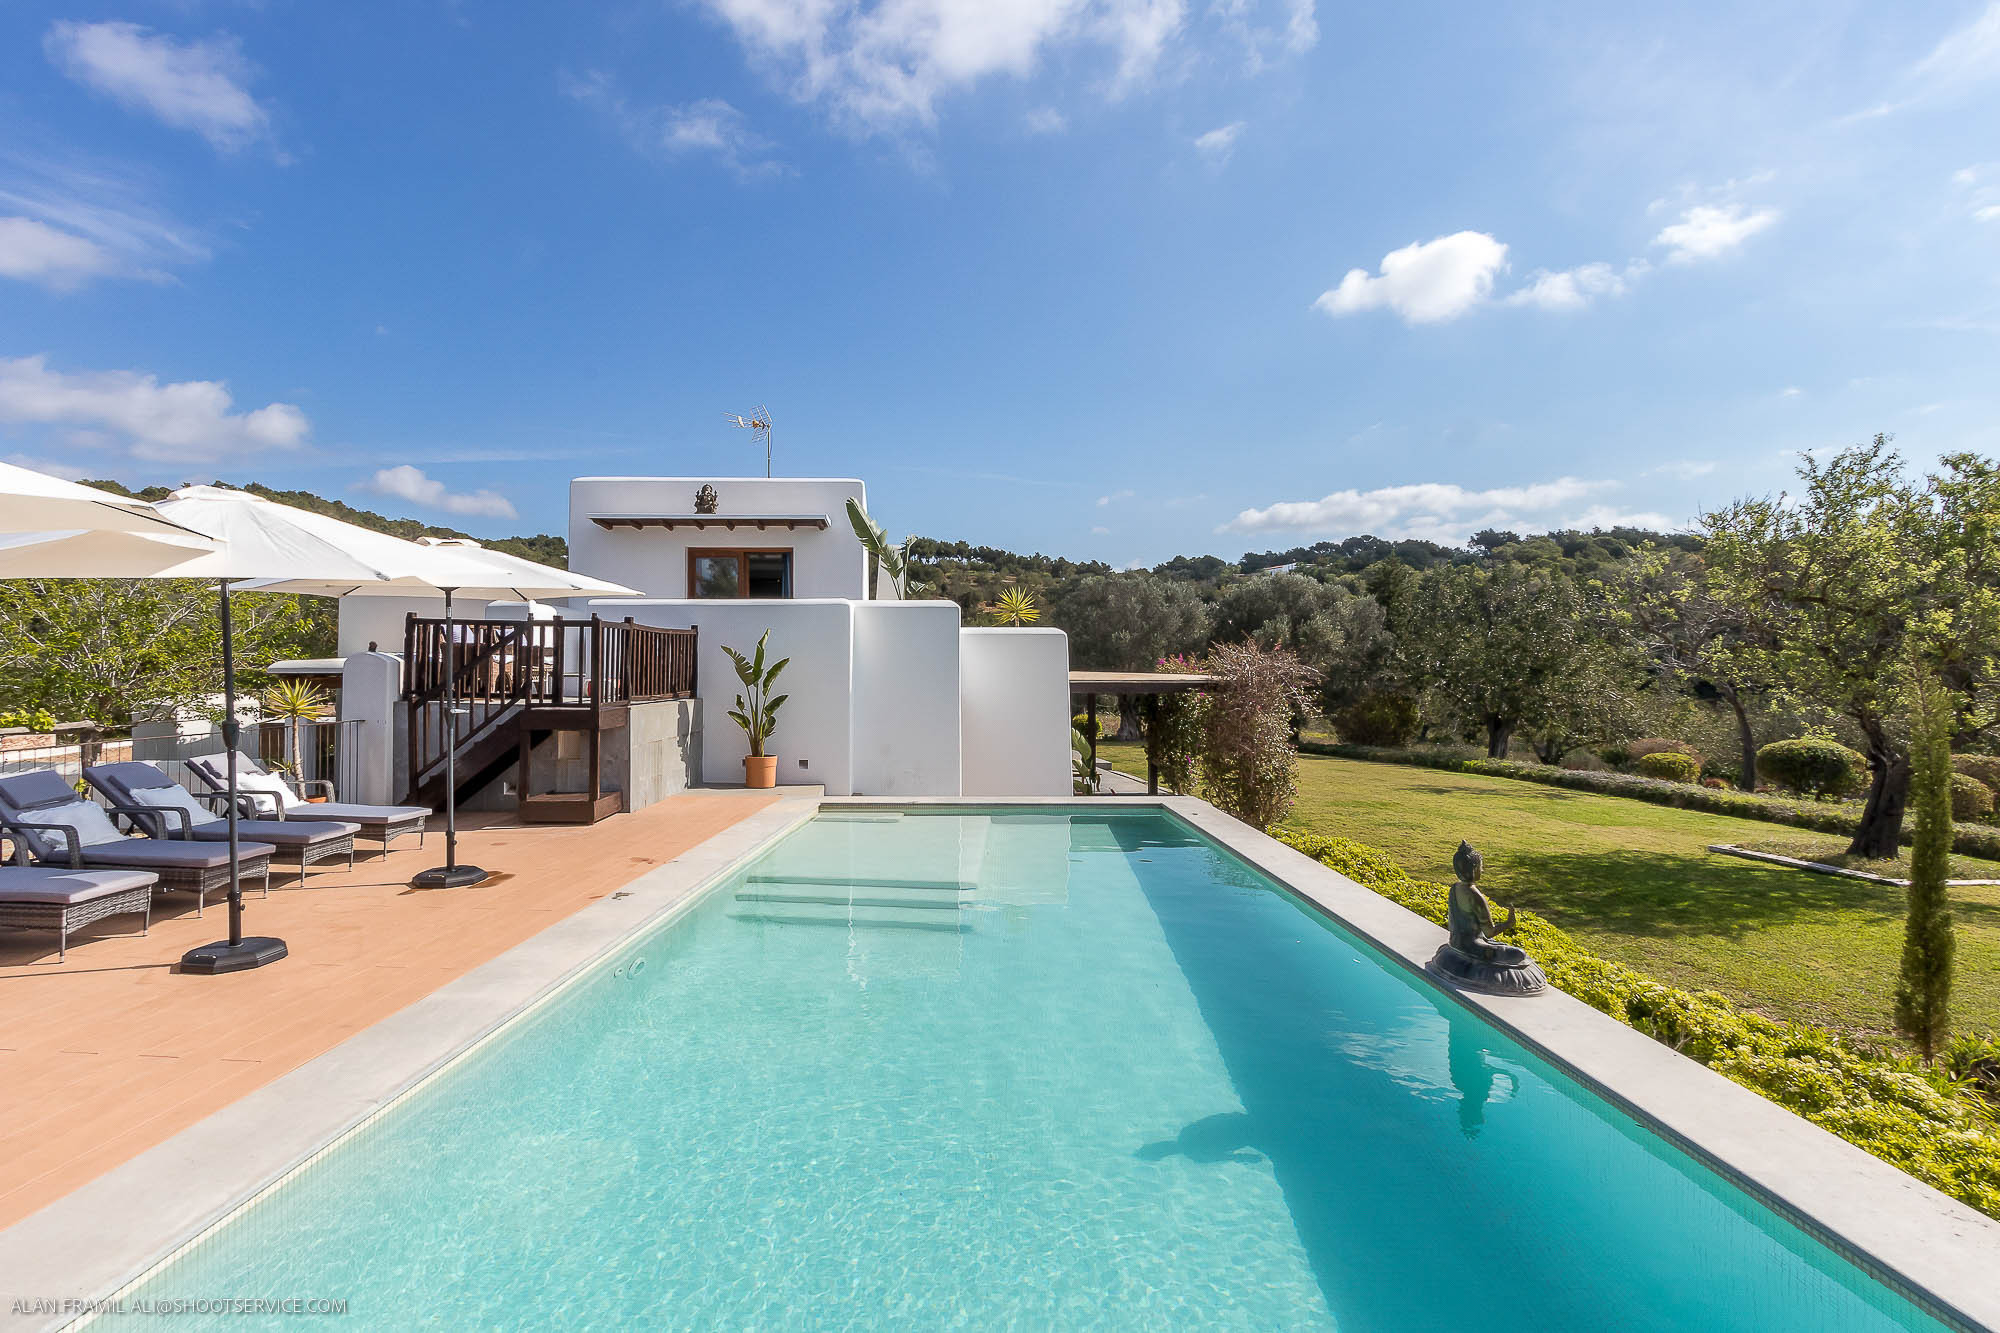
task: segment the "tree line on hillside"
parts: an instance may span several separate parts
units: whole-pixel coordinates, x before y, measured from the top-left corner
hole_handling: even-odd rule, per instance
[[[1703,515],[1693,533],[1482,533],[1463,549],[1361,537],[1253,558],[1197,579],[1182,561],[1148,571],[1083,570],[1039,580],[1047,622],[1068,631],[1075,667],[1137,670],[1220,643],[1250,642],[1291,651],[1319,674],[1315,703],[1340,737],[1368,744],[1476,743],[1500,758],[1525,745],[1541,763],[1562,763],[1644,738],[1674,737],[1711,756],[1709,770],[1752,789],[1761,745],[1787,736],[1830,735],[1866,756],[1868,789],[1852,851],[1872,858],[1895,854],[1910,782],[1908,702],[1916,673],[1935,672],[1951,696],[1955,750],[1992,750],[2000,723],[2000,470],[1976,454],[1947,454],[1928,475],[1912,475],[1883,436],[1823,459],[1803,458],[1795,494],[1740,500]],[[958,571],[943,568],[937,583],[952,592]],[[1288,572],[1244,572],[1295,563]]]
[[[252,482],[238,488],[268,500],[322,514],[356,526],[410,540],[426,537],[468,539],[472,535],[455,529],[414,520],[392,518],[303,490],[279,490]],[[477,539],[485,546],[559,568],[567,568],[567,546],[565,537],[551,534],[536,534],[493,539]],[[157,485],[134,490],[114,480],[92,479],[83,484],[151,502],[165,499],[175,488]],[[209,484],[225,488],[229,484],[216,481]]]

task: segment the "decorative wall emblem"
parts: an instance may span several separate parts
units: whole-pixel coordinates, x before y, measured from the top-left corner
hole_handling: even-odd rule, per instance
[[[698,491],[695,498],[695,512],[699,514],[716,514],[720,496],[712,485],[704,484]]]

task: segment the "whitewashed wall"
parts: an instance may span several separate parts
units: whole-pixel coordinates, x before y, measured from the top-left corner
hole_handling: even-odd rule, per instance
[[[692,548],[727,547],[792,548],[794,599],[865,597],[866,558],[844,511],[850,496],[866,504],[865,486],[857,479],[650,477],[581,477],[570,482],[569,568],[631,587],[655,598],[687,598],[687,552]],[[830,523],[826,530],[798,529],[603,529],[589,519],[591,514],[692,514],[698,489],[705,484],[715,486],[719,497],[717,515],[824,515]]]
[[[741,686],[724,645],[751,654],[764,629],[771,629],[767,658],[792,657],[777,690],[790,696],[780,712],[769,750],[778,756],[777,779],[780,784],[823,784],[830,795],[853,795],[852,722],[852,603],[840,600],[625,600],[592,601],[584,611],[661,627],[699,629],[697,693],[701,704],[702,780],[709,784],[741,784],[748,746],[743,731],[727,715]]]
[[[992,796],[1068,795],[1071,790],[1069,663],[1067,635],[1056,629],[971,628],[960,631],[959,700],[962,743],[962,794],[968,797]]]
[[[376,642],[379,651],[400,655],[403,651],[406,617],[411,611],[422,617],[433,618],[443,616],[444,600],[441,594],[434,597],[396,597],[357,595],[340,598],[338,608],[337,655],[345,657],[367,651],[370,642]],[[452,603],[454,616],[470,619],[484,618],[487,614],[488,602],[455,596]]]
[[[959,707],[959,607],[951,601],[853,602],[853,793],[874,796],[956,796],[961,794],[961,745]]]

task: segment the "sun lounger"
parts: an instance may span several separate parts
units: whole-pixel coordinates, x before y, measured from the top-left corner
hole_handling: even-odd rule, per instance
[[[415,832],[421,847],[426,821],[433,812],[424,807],[367,805],[334,801],[332,783],[316,780],[301,784],[308,789],[321,789],[330,799],[324,802],[308,802],[294,787],[250,757],[238,751],[238,789],[244,815],[285,820],[299,818],[311,820],[330,819],[360,824],[365,835],[378,839],[384,853],[393,839]],[[214,793],[227,793],[226,754],[193,757],[185,762],[191,772]]]
[[[149,932],[151,897],[159,878],[152,873],[128,870],[75,871],[51,867],[0,866],[0,926],[57,931],[59,939],[59,962],[65,959],[69,931],[111,916],[137,912],[143,914],[142,933]]]
[[[39,864],[72,870],[133,869],[156,874],[159,890],[194,892],[200,913],[210,892],[227,889],[229,877],[227,846],[222,844],[125,836],[112,823],[105,810],[82,798],[55,770],[42,769],[0,779],[0,827],[15,841],[17,856],[31,856]],[[240,872],[243,878],[260,878],[268,896],[270,862],[277,849],[266,842],[239,842]]]
[[[150,837],[218,842],[227,841],[227,820],[150,763],[133,761],[86,767],[83,778],[136,826]],[[280,862],[298,867],[301,883],[311,863],[345,856],[351,869],[354,859],[354,840],[362,826],[358,823],[312,817],[293,820],[238,818],[238,838],[274,845]],[[204,793],[209,799],[227,802],[226,794]],[[316,817],[320,807],[310,807]]]

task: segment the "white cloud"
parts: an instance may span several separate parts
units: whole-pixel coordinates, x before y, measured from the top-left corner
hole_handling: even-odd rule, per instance
[[[71,158],[47,160],[0,149],[0,276],[39,282],[55,290],[66,290],[101,276],[167,280],[166,266],[207,259],[209,251],[175,224],[163,219],[130,177]]]
[[[1349,271],[1338,286],[1321,294],[1314,306],[1330,315],[1341,316],[1387,306],[1411,324],[1450,321],[1489,297],[1496,274],[1504,268],[1508,247],[1484,232],[1463,231],[1389,252],[1382,261],[1378,277],[1358,268]]]
[[[110,271],[115,266],[111,256],[99,245],[86,238],[25,217],[0,217],[0,277],[39,282],[55,290],[69,290],[88,278]]]
[[[1128,489],[1117,491],[1098,497],[1095,504],[1099,507],[1105,507],[1120,501],[1132,498],[1136,495],[1134,491]]]
[[[1686,263],[1718,258],[1734,252],[1750,238],[1774,225],[1781,218],[1778,209],[1766,208],[1751,211],[1741,204],[1699,205],[1686,209],[1680,221],[1662,228],[1653,244],[1669,247],[1668,261]]]
[[[1062,112],[1052,107],[1044,107],[1031,110],[1023,117],[1023,125],[1029,133],[1037,135],[1049,135],[1060,134],[1066,130],[1068,122]]]
[[[2000,75],[2000,0],[1994,0],[1978,18],[1943,38],[1930,54],[1910,71],[1910,76],[1924,92],[1950,92]]]
[[[1111,531],[1108,527],[1100,526],[1094,526],[1090,529],[1091,535],[1109,535]]]
[[[275,402],[251,411],[237,412],[226,385],[218,381],[186,381],[163,384],[154,376],[131,371],[108,371],[67,374],[49,369],[42,355],[0,360],[0,422],[74,427],[107,433],[109,443],[122,443],[136,459],[199,463],[300,447],[311,429],[303,412],[294,405]]]
[[[442,482],[431,478],[415,466],[404,464],[378,470],[361,488],[366,491],[457,515],[513,519],[519,516],[515,508],[507,498],[495,491],[484,489],[461,493],[450,492]]]
[[[1598,296],[1621,296],[1627,289],[1627,275],[1645,271],[1642,264],[1622,274],[1607,263],[1593,262],[1563,271],[1536,270],[1530,277],[1528,285],[1508,295],[1505,303],[1512,305],[1529,305],[1548,310],[1580,310]]]
[[[607,115],[639,152],[668,159],[710,154],[740,180],[782,174],[788,168],[770,156],[771,142],[750,129],[745,115],[727,101],[712,98],[656,107],[635,107],[627,102],[608,75],[594,71],[581,78],[564,78],[562,86],[566,95]]]
[[[169,126],[198,132],[220,151],[235,151],[269,135],[269,114],[244,87],[252,73],[233,36],[183,43],[130,22],[114,21],[95,23],[57,21],[43,39],[46,55],[69,77],[132,109],[148,112]]]
[[[1190,21],[1249,45],[1255,66],[1268,55],[1307,50],[1318,39],[1312,0],[1221,0],[1195,7],[1186,0],[699,0],[732,33],[752,59],[797,101],[827,108],[841,125],[862,134],[886,133],[935,124],[941,100],[992,79],[1030,80],[1055,58],[1111,99],[1122,97],[1149,81],[1175,44],[1197,39]]]
[[[1479,528],[1517,526],[1528,522],[1548,526],[1614,526],[1606,517],[1616,512],[1600,504],[1573,512],[1580,503],[1618,487],[1617,482],[1566,477],[1549,482],[1472,491],[1451,483],[1419,483],[1361,491],[1352,489],[1336,492],[1314,501],[1286,501],[1241,511],[1219,530],[1243,533],[1273,532],[1370,533],[1387,538],[1421,538],[1456,545]]]
[[[1196,152],[1210,164],[1218,167],[1227,163],[1233,152],[1234,147],[1246,126],[1246,122],[1237,121],[1213,129],[1196,137],[1192,142]]]
[[[1716,470],[1718,463],[1711,460],[1684,460],[1662,464],[1651,469],[1647,475],[1660,475],[1682,480],[1690,480],[1708,475]]]
[[[2000,176],[1991,165],[1965,167],[1953,173],[1951,182],[1965,191],[1967,203],[1973,219],[1980,222],[2000,221]]]
[[[1781,390],[1780,396],[1786,398],[1792,398],[1802,396],[1804,392],[1799,386],[1788,386]]]

